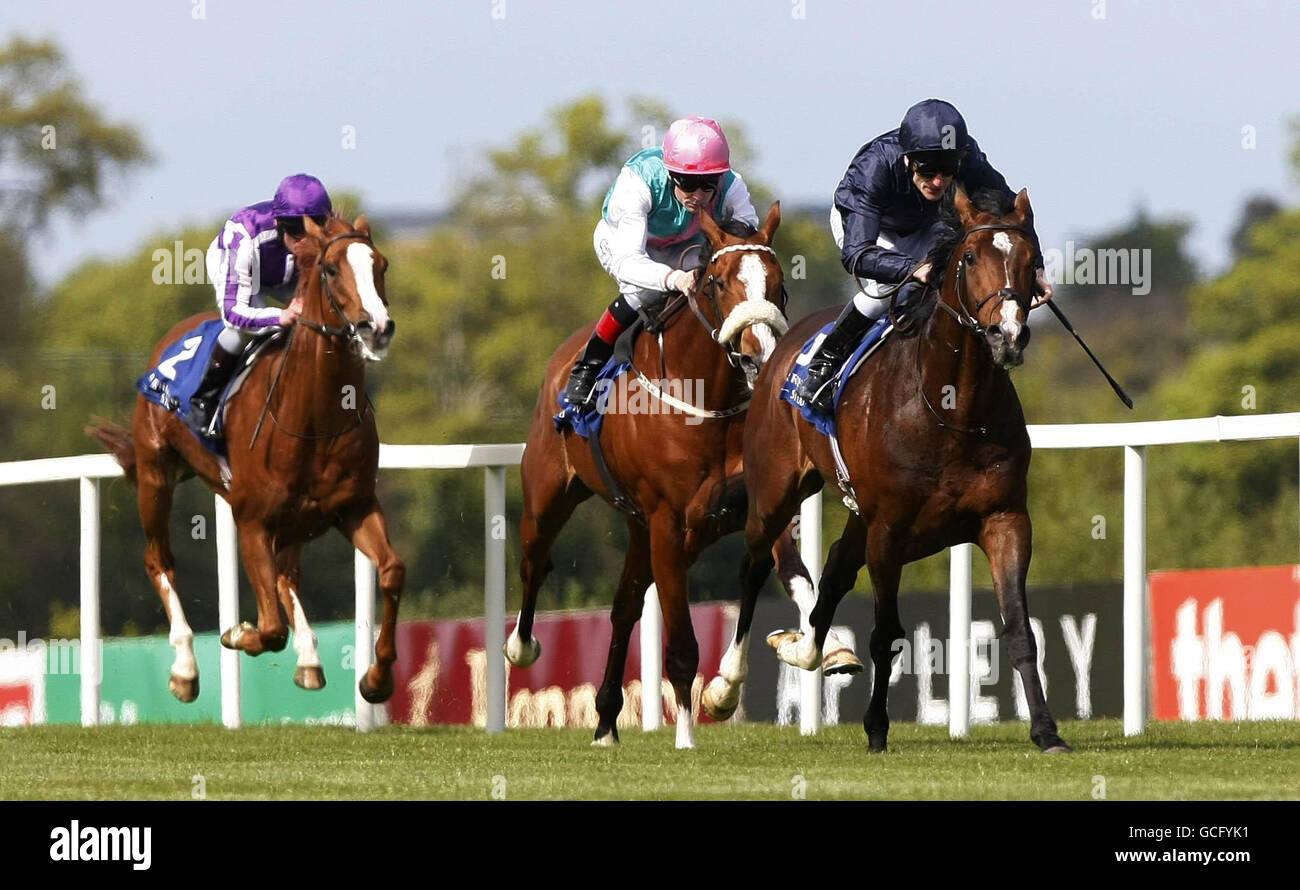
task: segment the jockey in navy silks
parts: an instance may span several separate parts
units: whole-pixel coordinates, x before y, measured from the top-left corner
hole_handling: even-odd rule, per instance
[[[331,201],[322,183],[315,177],[302,173],[283,178],[272,200],[260,202],[244,208],[230,218],[208,248],[206,266],[224,325],[202,380],[190,403],[189,425],[201,434],[211,425],[213,409],[242,352],[253,339],[294,323],[302,309],[297,298],[283,309],[267,306],[261,289],[294,287],[298,278],[295,260],[285,241],[304,237],[303,216],[311,217],[323,227],[332,211]]]
[[[834,386],[827,386],[867,329],[888,311],[890,299],[881,295],[882,286],[902,284],[895,297],[900,306],[922,294],[932,270],[923,260],[948,227],[939,218],[940,202],[958,182],[968,194],[980,189],[997,190],[1013,201],[1015,196],[1000,173],[990,165],[974,138],[969,136],[964,119],[951,103],[929,98],[909,108],[899,127],[870,141],[857,152],[835,192],[830,224],[846,270],[862,279],[863,287],[846,307],[813,356],[796,396],[824,413],[831,413]],[[1038,251],[1037,287],[1045,299],[1052,295]]]
[[[725,226],[734,220],[756,230],[759,221],[743,179],[730,166],[729,147],[721,127],[714,120],[692,116],[671,123],[661,148],[644,149],[628,160],[606,195],[593,241],[601,266],[618,282],[619,297],[605,310],[573,370],[565,391],[565,399],[585,413],[596,403],[596,375],[612,355],[616,338],[636,320],[638,311],[654,311],[664,303],[668,290],[689,293],[696,285],[699,261],[689,270],[680,269],[689,245],[705,243],[696,214],[701,208]]]

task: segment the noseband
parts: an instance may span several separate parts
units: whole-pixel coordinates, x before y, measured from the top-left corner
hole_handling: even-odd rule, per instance
[[[356,232],[336,236],[326,241],[321,250],[318,261],[319,275],[323,289],[335,314],[342,320],[343,324],[337,327],[332,327],[301,319],[296,319],[296,324],[300,325],[329,337],[341,337],[349,340],[358,337],[357,326],[346,317],[332,292],[325,267],[325,256],[329,247],[336,242],[347,240],[359,240],[373,247],[373,243],[368,235]]]
[[[718,297],[723,285],[716,275],[710,274],[694,291],[686,296],[690,307],[703,326],[710,332],[711,338],[722,346],[732,367],[739,368],[742,354],[728,343],[720,343],[719,338],[721,323],[725,320]],[[737,244],[721,248],[712,255],[704,268],[706,269],[721,257],[729,253],[749,251],[758,251],[765,252],[777,259],[776,251],[768,245],[756,244]],[[698,302],[698,295],[701,291],[707,296],[714,315],[719,321],[719,325],[715,325],[702,311]],[[788,300],[788,294],[782,282],[780,310],[784,317]]]
[[[973,316],[966,307],[965,292],[965,257],[963,253],[958,257],[956,289],[957,302],[960,312],[948,305],[946,301],[940,299],[938,306],[949,313],[962,326],[978,336],[987,336],[987,328],[978,322],[978,316],[986,304],[996,299],[995,307],[1000,305],[1007,299],[1019,300],[1019,293],[1011,288],[1003,288],[985,296],[975,304]],[[953,250],[959,251],[966,238],[973,233],[981,230],[1016,231],[1032,239],[1032,234],[1022,226],[995,224],[982,224],[967,229]]]

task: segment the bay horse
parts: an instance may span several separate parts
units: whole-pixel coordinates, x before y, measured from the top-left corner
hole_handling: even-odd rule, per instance
[[[677,698],[676,748],[693,748],[692,687],[698,666],[698,647],[690,620],[687,573],[700,552],[718,538],[740,529],[743,519],[742,436],[752,383],[785,329],[783,274],[771,242],[781,218],[776,202],[758,232],[745,236],[727,233],[704,211],[699,217],[711,254],[688,301],[694,317],[676,300],[664,309],[661,340],[643,334],[636,343],[633,358],[636,369],[662,369],[665,380],[702,382],[694,416],[671,409],[637,411],[632,405],[650,402],[650,390],[637,377],[627,376],[628,410],[607,410],[600,439],[609,473],[637,515],[628,517],[629,546],[611,610],[612,633],[604,678],[596,698],[598,721],[593,745],[618,744],[617,718],[623,706],[622,682],[629,640],[649,584],[656,584],[667,636],[666,672]],[[521,465],[524,501],[521,530],[523,602],[518,619],[504,649],[510,663],[523,668],[535,662],[542,648],[532,633],[538,590],[553,566],[549,556],[554,540],[577,506],[594,493],[613,503],[619,495],[604,482],[587,441],[568,428],[558,434],[553,419],[570,370],[593,329],[590,325],[572,334],[552,355],[541,387]],[[747,666],[744,651],[727,651],[720,677],[703,692],[703,708],[712,719],[725,720],[735,711]],[[774,537],[775,560],[782,579],[806,617],[814,602],[812,584],[788,529]],[[834,673],[861,670],[863,665],[847,647],[831,645],[826,668]]]
[[[989,558],[1009,660],[1020,676],[1031,715],[1030,738],[1046,753],[1069,752],[1049,711],[1038,674],[1036,644],[1030,627],[1025,587],[1031,552],[1031,525],[1026,503],[1030,447],[1023,412],[1007,369],[1021,364],[1030,333],[1027,320],[1035,278],[1036,241],[1027,191],[1017,194],[1013,208],[981,202],[978,207],[958,188],[948,218],[953,233],[931,249],[930,293],[939,292],[910,333],[902,325],[848,383],[836,413],[839,443],[848,472],[847,495],[856,502],[840,538],[831,546],[811,619],[813,634],[786,630],[768,636],[781,661],[806,669],[816,668],[836,607],[866,563],[874,592],[875,620],[869,643],[875,682],[863,722],[871,752],[885,752],[889,725],[886,702],[893,657],[904,636],[896,597],[903,565],[960,543],[976,542]],[[773,566],[768,551],[804,497],[839,479],[829,440],[777,395],[805,342],[840,311],[836,308],[818,311],[792,328],[758,377],[744,441],[744,473],[748,496],[745,555],[740,572],[742,595],[736,641],[746,638],[758,590]]]
[[[137,489],[139,510],[146,541],[144,567],[165,608],[176,658],[170,670],[169,690],[182,702],[194,701],[200,690],[192,633],[179,601],[168,523],[175,484],[196,475],[229,503],[238,529],[242,561],[258,602],[258,624],[243,623],[223,631],[221,645],[253,655],[285,648],[288,636],[281,606],[293,631],[297,662],[294,683],[308,690],[326,685],[319,654],[299,596],[301,546],[335,527],[378,566],[384,609],[374,662],[359,684],[362,696],[372,704],[385,701],[392,695],[396,616],[406,570],[389,542],[384,515],[375,493],[379,444],[375,419],[365,395],[365,364],[385,358],[394,330],[383,289],[388,260],[374,247],[364,215],[352,225],[334,216],[322,227],[304,216],[305,235],[285,240],[299,271],[294,298],[301,298],[302,312],[286,341],[257,362],[226,409],[224,428],[229,456],[228,486],[221,465],[177,416],[139,395],[130,432],[104,422],[86,431],[107,446]],[[166,347],[217,314],[205,313],[188,318],[169,331],[153,351],[150,367],[155,366]]]

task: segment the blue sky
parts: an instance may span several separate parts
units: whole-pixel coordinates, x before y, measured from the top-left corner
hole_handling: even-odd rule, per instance
[[[220,216],[269,196],[281,175],[312,171],[332,187],[358,190],[373,210],[438,208],[484,148],[501,144],[563,102],[593,90],[619,106],[630,95],[656,96],[679,114],[700,113],[743,123],[758,153],[754,171],[786,201],[826,203],[856,148],[896,123],[909,104],[928,95],[946,98],[961,108],[975,136],[1012,185],[1029,187],[1044,247],[1064,248],[1065,239],[1120,224],[1141,204],[1155,215],[1179,214],[1194,220],[1192,247],[1209,269],[1226,261],[1226,238],[1247,195],[1264,191],[1297,202],[1286,164],[1288,118],[1300,113],[1300,5],[1277,2],[1124,2],[1117,0],[880,3],[821,0],[660,0],[647,4],[489,0],[387,3],[203,1],[203,19],[195,19],[196,0],[99,4],[2,0],[4,33],[55,39],[103,113],[139,126],[158,161],[126,183],[110,207],[86,220],[60,224],[33,249],[42,281],[52,282],[86,257],[121,255],[163,229]],[[344,125],[356,127],[356,150],[340,147]],[[1243,148],[1243,127],[1254,127],[1255,149]]]

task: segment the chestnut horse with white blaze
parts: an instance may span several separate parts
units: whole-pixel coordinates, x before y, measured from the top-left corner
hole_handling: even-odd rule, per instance
[[[302,297],[302,312],[286,341],[259,359],[225,409],[224,433],[228,444],[229,484],[223,478],[223,467],[177,416],[139,395],[131,432],[104,422],[86,431],[107,446],[138,490],[139,511],[146,540],[144,564],[170,619],[170,641],[176,653],[168,685],[178,700],[192,702],[200,690],[191,629],[181,607],[168,526],[175,484],[196,475],[229,503],[237,526],[243,563],[258,602],[258,621],[225,629],[221,644],[253,655],[285,648],[291,627],[297,656],[295,683],[308,690],[325,686],[324,672],[300,597],[300,555],[303,544],[335,527],[378,566],[384,609],[374,662],[359,684],[364,699],[375,704],[392,696],[396,617],[406,569],[389,542],[384,515],[375,494],[379,441],[374,415],[365,396],[366,363],[384,358],[395,328],[384,295],[385,257],[374,247],[364,215],[353,224],[331,217],[323,228],[304,216],[305,236],[288,244],[299,271],[295,297]],[[151,368],[168,346],[216,314],[206,313],[186,319],[167,334],[152,353]]]
[[[692,695],[699,655],[689,613],[687,572],[701,551],[720,537],[740,529],[743,520],[742,437],[753,382],[785,329],[783,274],[771,242],[780,220],[779,204],[773,205],[759,231],[746,237],[727,233],[705,211],[699,218],[711,252],[687,312],[675,301],[664,308],[661,340],[643,334],[636,343],[633,358],[636,370],[662,369],[666,379],[703,383],[690,414],[664,401],[660,410],[606,412],[600,438],[607,469],[637,514],[628,518],[629,544],[611,612],[612,632],[605,674],[596,699],[598,721],[593,745],[618,743],[617,718],[623,706],[622,682],[630,636],[650,583],[656,585],[667,635],[666,673],[676,696],[676,748],[694,747]],[[540,655],[540,644],[532,635],[538,589],[553,566],[550,557],[553,542],[577,505],[595,493],[613,503],[615,495],[601,478],[588,441],[567,428],[559,434],[552,419],[571,368],[591,332],[590,326],[573,333],[552,355],[539,396],[521,465],[524,501],[521,527],[523,606],[504,650],[514,666],[527,667]],[[745,647],[731,647],[723,658],[720,677],[703,692],[703,708],[712,719],[725,720],[735,711],[747,669]],[[806,617],[815,602],[811,582],[787,528],[772,541],[782,580]],[[850,649],[828,645],[827,666],[834,673],[863,669]],[[629,372],[627,406],[660,398]]]
[[[864,725],[872,752],[886,751],[889,724],[886,701],[893,658],[904,635],[898,612],[897,594],[902,566],[959,543],[976,542],[988,556],[1004,627],[1000,639],[1021,680],[1031,715],[1030,737],[1046,754],[1069,751],[1049,711],[1038,672],[1036,644],[1030,625],[1025,587],[1032,546],[1026,491],[1031,447],[1021,406],[1007,369],[1022,364],[1035,277],[1036,242],[1027,192],[1020,192],[1012,208],[974,205],[960,189],[955,193],[952,236],[939,242],[927,259],[941,275],[930,282],[938,297],[922,307],[916,329],[895,331],[847,384],[836,413],[839,443],[848,473],[848,496],[857,501],[842,535],[831,548],[812,615],[812,633],[787,631],[768,637],[781,660],[806,670],[818,667],[836,607],[866,563],[874,591],[875,621],[869,642],[875,679]],[[744,443],[748,512],[738,640],[748,632],[755,598],[772,565],[768,551],[804,498],[839,479],[830,441],[778,395],[804,343],[839,311],[827,308],[793,326],[758,379]]]

